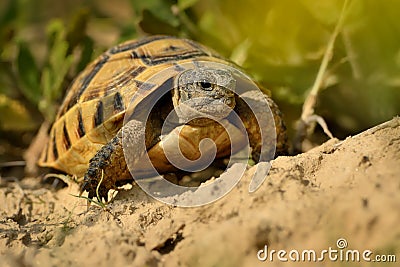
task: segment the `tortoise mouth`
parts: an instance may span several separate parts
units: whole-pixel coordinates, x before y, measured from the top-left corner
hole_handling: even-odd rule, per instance
[[[220,120],[228,116],[233,109],[235,105],[235,101],[234,97],[219,97],[215,98],[207,97],[199,97],[193,98],[180,103],[175,109],[179,118],[185,122],[194,121],[208,121],[206,120],[197,120],[203,118],[207,118],[213,120]]]

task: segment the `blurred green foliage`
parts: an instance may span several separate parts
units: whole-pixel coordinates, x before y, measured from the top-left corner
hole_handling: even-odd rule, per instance
[[[339,17],[344,0],[315,1],[311,0],[201,0],[118,0],[114,1],[100,0],[68,0],[64,1],[38,0],[10,0],[0,3],[0,130],[35,130],[43,119],[51,121],[69,83],[88,62],[107,48],[121,41],[149,34],[168,34],[194,39],[210,47],[236,62],[258,81],[270,90],[285,114],[290,130],[294,120],[300,116],[301,106],[314,81],[329,38]],[[400,112],[400,2],[396,0],[377,1],[373,0],[352,0],[346,17],[343,28],[336,42],[333,56],[324,79],[324,89],[319,97],[317,112],[326,118],[334,134],[340,137],[354,133],[388,119]]]
[[[257,0],[239,1],[236,5],[227,0],[211,1],[201,1],[201,6],[195,9],[198,19],[197,24],[204,34],[203,42],[230,56],[230,50],[240,54],[240,62],[252,75],[273,92],[274,96],[289,119],[289,123],[299,117],[300,109],[306,94],[313,83],[329,38],[337,22],[344,1],[340,0],[319,1],[305,0],[277,0],[261,1]],[[384,1],[364,0],[352,0],[340,35],[336,42],[334,54],[325,77],[324,89],[320,96],[316,112],[323,116],[333,128],[333,133],[342,137],[389,119],[400,112],[400,20],[400,2],[393,0]]]
[[[68,73],[74,68],[74,72],[80,71],[91,59],[93,47],[93,41],[85,34],[85,27],[89,15],[83,9],[76,13],[67,27],[59,18],[54,18],[46,22],[40,30],[44,37],[41,44],[45,49],[41,56],[36,51],[35,40],[39,36],[35,36],[36,24],[30,25],[29,14],[24,5],[27,1],[9,1],[8,6],[4,8],[1,21],[0,50],[1,69],[0,80],[0,95],[5,99],[10,99],[4,103],[15,101],[21,106],[27,106],[25,114],[7,106],[2,106],[2,118],[0,122],[0,128],[7,130],[28,130],[37,128],[41,120],[39,114],[45,119],[50,121],[54,119],[59,101],[69,81]],[[73,53],[77,52],[81,52],[74,63]]]

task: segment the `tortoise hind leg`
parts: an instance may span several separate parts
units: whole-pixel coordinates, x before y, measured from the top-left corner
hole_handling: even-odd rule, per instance
[[[129,146],[129,156],[132,158],[140,158],[145,150],[144,146],[145,130],[145,123],[132,120],[122,127],[114,138],[100,149],[93,158],[89,161],[89,167],[84,176],[84,180],[80,192],[88,191],[88,196],[91,200],[93,197],[102,198],[108,201],[108,190],[116,188],[116,183],[123,181],[128,181],[132,179],[124,156],[123,135],[127,146]],[[97,197],[97,187],[99,187]]]

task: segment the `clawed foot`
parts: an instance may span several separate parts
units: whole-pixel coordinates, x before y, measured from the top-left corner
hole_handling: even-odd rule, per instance
[[[101,202],[103,198],[107,203],[108,199],[108,190],[102,183],[103,179],[101,177],[99,181],[98,182],[97,178],[88,176],[88,174],[85,174],[84,180],[82,186],[81,186],[79,195],[80,195],[85,191],[89,192],[88,193],[88,198],[92,200],[95,196],[99,202]]]
[[[110,163],[110,158],[112,154],[115,150],[115,145],[118,141],[116,137],[113,140],[101,148],[91,160],[90,160],[88,169],[84,176],[84,180],[80,190],[80,196],[84,191],[88,191],[88,198],[92,200],[95,196],[100,203],[103,198],[108,202],[108,190],[115,188],[115,183],[113,179],[112,175],[107,175],[108,172],[106,170]]]

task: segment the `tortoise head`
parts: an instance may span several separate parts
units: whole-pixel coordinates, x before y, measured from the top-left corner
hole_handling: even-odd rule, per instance
[[[230,71],[221,69],[207,68],[197,68],[184,71],[177,78],[177,84],[173,92],[173,103],[179,117],[187,122],[191,120],[190,124],[206,124],[210,117],[215,120],[222,119],[229,115],[229,114],[235,106],[235,96],[234,92],[236,84],[236,81]],[[203,115],[205,119],[198,119]]]

